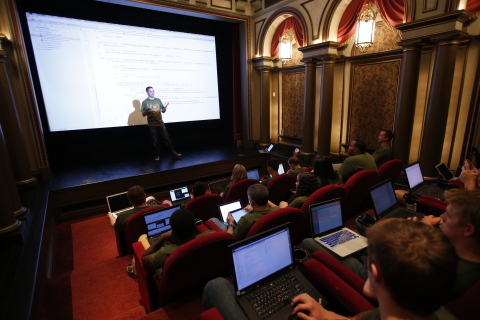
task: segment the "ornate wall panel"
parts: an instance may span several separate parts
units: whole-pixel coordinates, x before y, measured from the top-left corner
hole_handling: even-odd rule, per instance
[[[398,49],[402,48],[396,44],[401,41],[400,34],[382,22],[377,22],[375,30],[375,37],[373,45],[368,49],[368,54],[379,52]],[[361,55],[360,51],[355,47],[353,47],[351,55],[354,56]]]
[[[367,144],[368,148],[376,149],[378,146],[377,137],[380,129],[393,129],[395,117],[395,112],[397,101],[401,62],[399,59],[375,63],[361,64],[362,63],[352,65],[350,106],[349,118],[348,141],[355,138],[364,140]]]
[[[284,72],[282,78],[282,120],[283,136],[302,138],[303,132],[303,116],[304,94],[304,83],[305,75],[303,69],[302,72],[290,72],[292,73]]]

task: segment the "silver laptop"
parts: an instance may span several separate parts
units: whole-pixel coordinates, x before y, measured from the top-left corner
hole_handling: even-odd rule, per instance
[[[253,170],[247,171],[247,175],[248,179],[251,179],[260,180],[260,178],[259,173],[257,169],[255,169]]]
[[[240,209],[243,209],[241,205],[241,201],[239,200],[235,200],[237,201],[234,201],[219,205],[218,207],[220,215],[220,219],[224,222],[225,225],[228,225],[227,218],[229,212],[233,212]]]
[[[439,164],[435,166],[435,167],[439,174],[443,179],[447,181],[458,180],[459,178],[454,175],[446,165],[443,162]]]
[[[345,257],[361,250],[367,247],[367,239],[355,232],[349,229],[344,227],[342,216],[340,197],[332,200],[312,205],[309,207],[311,218],[311,222],[313,238],[320,244],[341,257]]]
[[[186,204],[190,199],[190,194],[187,186],[182,186],[184,187],[177,188],[169,191],[170,197],[173,205],[180,204]]]
[[[260,153],[268,153],[273,149],[274,145],[275,144],[270,144],[270,146],[264,149],[258,150]]]
[[[421,171],[419,162],[416,162],[404,167],[409,187],[409,192],[419,195],[426,195],[443,200],[443,194],[446,189],[439,186],[435,183],[429,183],[424,181],[422,171]]]
[[[222,180],[216,181],[208,184],[208,187],[211,193],[220,194],[223,192],[224,192],[226,186],[228,185],[229,181],[228,179],[224,179]]]
[[[115,218],[117,218],[118,214],[125,211],[132,209],[133,207],[130,203],[127,196],[127,192],[123,192],[116,194],[107,196],[106,199],[108,206],[108,210],[112,213]]]
[[[164,208],[162,208],[145,213],[143,216],[147,229],[147,236],[148,242],[152,245],[158,238],[162,234],[171,230],[170,221],[171,216],[176,210],[180,209],[180,205],[177,205]]]

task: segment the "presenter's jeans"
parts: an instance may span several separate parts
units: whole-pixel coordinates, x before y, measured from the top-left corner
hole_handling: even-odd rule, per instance
[[[161,145],[160,139],[162,139],[169,150],[172,154],[176,154],[177,153],[173,146],[171,139],[170,139],[167,131],[165,125],[160,125],[162,126],[148,126],[150,133],[154,150],[156,156],[160,157],[160,143]]]

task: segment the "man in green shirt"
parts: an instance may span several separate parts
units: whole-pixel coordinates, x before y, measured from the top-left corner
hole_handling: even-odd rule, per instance
[[[266,186],[267,186],[270,181],[275,177],[279,175],[278,171],[279,167],[279,161],[275,158],[270,158],[266,163],[267,170],[270,176],[270,177],[265,179],[260,183],[262,184]]]
[[[299,158],[295,156],[293,156],[288,159],[288,163],[290,167],[290,169],[286,172],[295,176],[304,171],[307,168],[301,166]]]
[[[378,168],[383,164],[388,161],[393,159],[393,153],[392,148],[390,144],[393,137],[393,134],[391,130],[381,130],[378,136],[378,141],[381,145],[379,149],[378,149],[374,152],[373,157],[376,163],[377,167]]]
[[[162,138],[170,152],[176,157],[180,157],[182,154],[178,153],[175,149],[170,139],[161,115],[161,113],[165,113],[167,109],[169,102],[167,102],[164,106],[161,100],[155,97],[155,93],[153,88],[149,86],[146,89],[148,96],[143,102],[140,110],[143,116],[147,116],[148,127],[149,129],[156,157],[155,156],[155,160],[160,160],[160,141],[159,136]]]
[[[342,177],[344,183],[354,174],[360,171],[368,169],[377,171],[377,167],[374,160],[372,156],[366,152],[366,143],[362,140],[356,139],[351,141],[348,150],[349,157],[344,160],[344,161],[338,170],[338,172]]]

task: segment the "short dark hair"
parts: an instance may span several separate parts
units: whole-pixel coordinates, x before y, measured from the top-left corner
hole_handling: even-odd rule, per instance
[[[177,209],[172,215],[170,219],[170,224],[172,229],[172,233],[174,233],[178,240],[186,240],[191,238],[195,236],[195,225],[194,221],[193,214],[190,210],[186,209]]]
[[[195,197],[201,196],[205,194],[206,192],[206,188],[205,184],[200,181],[196,181],[192,188],[192,192]]]
[[[300,163],[300,161],[298,157],[294,156],[290,157],[288,160],[288,164],[299,165]]]
[[[262,184],[252,184],[247,190],[247,194],[249,198],[253,200],[256,204],[262,206],[267,204],[269,199],[269,194],[268,190],[266,186]]]
[[[146,91],[147,93],[149,89],[152,88],[153,90],[153,87],[149,86],[147,88],[146,86]]]
[[[366,145],[365,141],[358,139],[354,139],[355,143],[355,147],[359,149],[360,153],[365,153],[367,148]]]
[[[390,130],[381,130],[382,133],[382,131],[385,132],[385,137],[387,137],[389,143],[393,138],[393,132]]]
[[[129,189],[127,193],[127,197],[132,205],[135,206],[139,206],[146,202],[146,196],[145,192],[143,188],[137,185],[134,185]]]
[[[326,156],[318,156],[314,161],[313,165],[314,175],[321,181],[321,185],[324,186],[330,184],[330,181],[335,181],[333,180],[337,179],[337,175],[334,170],[332,165],[332,161],[330,157]]]
[[[445,201],[452,205],[454,205],[456,210],[453,210],[459,219],[459,223],[464,224],[468,223],[473,225],[475,230],[473,237],[478,245],[480,245],[480,190],[478,189],[473,190],[455,189],[451,189],[444,192]]]
[[[456,280],[456,273],[457,257],[454,247],[443,232],[419,222],[410,221],[405,219],[392,218],[377,222],[367,230],[368,246],[368,268],[371,269],[371,263],[375,264],[382,279],[389,293],[398,306],[415,314],[427,317],[440,307],[448,298]]]
[[[275,158],[271,158],[267,160],[266,165],[267,167],[271,167],[274,171],[278,171],[279,165],[279,161]]]

